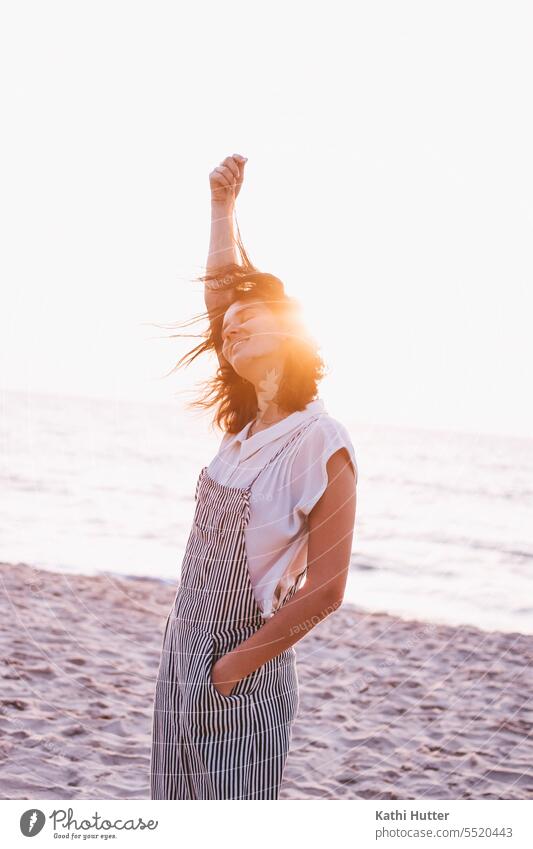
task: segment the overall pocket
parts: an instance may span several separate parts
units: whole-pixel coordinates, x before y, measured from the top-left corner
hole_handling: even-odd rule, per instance
[[[230,694],[225,695],[219,691],[212,681],[212,668],[219,658],[228,653],[224,650],[220,651],[217,647],[213,638],[211,638],[211,656],[207,671],[208,681],[211,690],[221,701],[226,702],[237,700],[242,697],[251,696],[256,690],[260,681],[261,668],[257,669],[253,671],[238,682],[233,688]]]

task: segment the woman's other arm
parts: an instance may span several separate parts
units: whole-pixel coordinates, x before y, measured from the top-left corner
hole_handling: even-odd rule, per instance
[[[242,185],[246,158],[238,154],[226,158],[209,175],[211,194],[211,221],[210,240],[206,268],[207,274],[215,274],[220,270],[222,275],[226,267],[240,263],[235,243],[233,217],[236,199]],[[221,315],[232,300],[232,290],[211,291],[204,285],[204,299],[211,323]],[[220,350],[216,350],[220,365],[224,363]]]
[[[327,462],[328,484],[325,491],[309,515],[308,563],[306,581],[303,587],[249,638],[214,664],[212,671],[212,681],[224,695],[228,695],[237,683],[266,662],[297,642],[317,624],[340,606],[342,602],[349,568],[356,512],[356,477],[346,449],[338,449]]]

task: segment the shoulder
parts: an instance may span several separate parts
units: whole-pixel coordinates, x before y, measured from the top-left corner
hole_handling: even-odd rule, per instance
[[[331,456],[340,449],[345,448],[353,467],[355,476],[357,481],[358,472],[356,454],[350,432],[341,421],[328,414],[323,414],[306,429],[294,460],[301,463],[310,462],[315,464],[320,461],[320,465],[324,467]]]
[[[219,454],[231,445],[235,440],[237,434],[226,432],[224,432],[220,441],[217,453],[217,455]]]
[[[235,435],[228,432],[224,432],[221,440],[219,446],[219,450],[220,450],[226,445],[233,439],[234,439]]]
[[[344,449],[351,463],[356,485],[358,476],[358,471],[355,451],[349,431],[339,420],[325,414],[312,423],[305,431],[292,457],[291,470],[291,485],[295,500],[295,509],[307,516],[328,486],[328,460],[340,450]]]

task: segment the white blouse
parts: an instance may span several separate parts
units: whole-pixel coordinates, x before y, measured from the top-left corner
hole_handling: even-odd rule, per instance
[[[358,472],[354,449],[348,432],[342,424],[328,415],[321,398],[308,403],[305,409],[291,414],[281,421],[246,438],[251,421],[237,434],[224,434],[219,450],[207,468],[208,475],[220,484],[235,487],[248,487],[261,468],[262,470],[251,490],[249,523],[245,531],[245,543],[251,582],[258,605],[265,619],[273,615],[295,583],[303,579],[307,565],[308,515],[325,490],[328,482],[327,461],[334,452],[345,447],[352,461],[357,483]],[[267,467],[263,468],[297,428],[316,416],[316,420]]]

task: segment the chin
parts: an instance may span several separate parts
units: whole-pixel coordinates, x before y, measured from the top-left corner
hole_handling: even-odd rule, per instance
[[[241,377],[245,379],[249,379],[248,376],[250,372],[251,360],[249,357],[243,357],[241,358],[237,356],[233,360],[231,364],[235,372]]]

